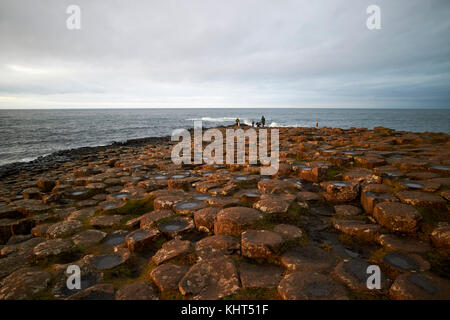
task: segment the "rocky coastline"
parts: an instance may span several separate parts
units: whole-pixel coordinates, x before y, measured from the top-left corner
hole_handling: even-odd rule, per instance
[[[292,300],[345,299],[450,299],[450,135],[443,133],[413,133],[377,127],[372,130],[361,128],[280,128],[280,167],[275,176],[260,176],[260,164],[228,165],[175,165],[169,157],[174,144],[169,137],[135,139],[106,146],[80,148],[62,151],[25,163],[14,163],[0,167],[0,299],[287,299]],[[68,266],[80,267],[82,289],[67,288]],[[367,283],[370,266],[378,266],[380,273],[379,288],[368,288]]]

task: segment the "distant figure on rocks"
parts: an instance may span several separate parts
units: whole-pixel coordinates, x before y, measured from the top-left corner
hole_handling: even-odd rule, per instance
[[[261,118],[261,122],[263,128],[265,125],[265,117],[263,116]]]
[[[239,118],[236,118],[236,124],[239,128],[240,126],[240,122]]]
[[[255,125],[255,121],[253,119],[252,121],[252,127],[256,126]]]
[[[260,122],[256,122],[256,126],[258,129],[261,125],[261,123]]]
[[[316,128],[318,128],[318,121],[316,121]]]

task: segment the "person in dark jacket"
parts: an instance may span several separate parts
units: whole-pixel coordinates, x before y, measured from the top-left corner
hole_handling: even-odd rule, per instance
[[[263,116],[261,118],[261,122],[263,128],[265,125],[265,117]]]

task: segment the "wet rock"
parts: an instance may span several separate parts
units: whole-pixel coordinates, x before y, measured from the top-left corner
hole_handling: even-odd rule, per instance
[[[178,265],[169,263],[160,265],[151,271],[150,275],[152,279],[159,288],[161,292],[176,290],[178,290],[178,286],[181,280],[190,268],[190,266],[184,265]]]
[[[284,197],[269,195],[262,195],[260,200],[253,204],[253,208],[257,209],[265,213],[273,214],[280,213],[286,213],[291,205],[295,198],[294,196],[290,197]]]
[[[173,238],[181,234],[182,233],[191,231],[196,228],[193,219],[186,217],[177,217],[169,221],[160,225],[159,230],[165,234]]]
[[[342,285],[330,278],[321,274],[310,272],[295,272],[289,274],[283,278],[278,287],[278,292],[284,300],[348,300],[347,292]]]
[[[398,271],[405,272],[409,272],[426,271],[430,269],[430,264],[425,260],[416,254],[408,254],[396,251],[392,251],[385,254],[382,261],[387,267]]]
[[[167,210],[163,209],[161,210],[157,210],[147,213],[140,217],[140,226],[141,228],[145,228],[154,226],[156,222],[162,219],[165,219],[174,215],[175,213],[171,210]]]
[[[240,263],[240,277],[243,288],[276,288],[282,279],[283,277],[284,270],[282,267],[271,265],[252,264],[246,263]]]
[[[413,206],[401,203],[393,202],[382,202],[384,203],[379,203],[374,207],[373,215],[379,224],[387,228],[392,231],[396,231],[410,233],[416,231],[419,223],[422,218],[421,214],[416,210]]]
[[[234,237],[229,235],[214,235],[202,239],[195,244],[195,250],[197,255],[200,260],[208,259],[224,255],[230,255],[234,253],[240,249],[240,244],[238,240]]]
[[[390,296],[392,299],[403,300],[450,300],[450,282],[447,280],[430,274],[420,273],[409,273],[398,276],[389,291]]]
[[[98,205],[98,209],[105,213],[106,214],[111,214],[116,213],[127,204],[126,203],[125,201],[103,201]]]
[[[341,261],[336,267],[333,272],[333,276],[343,283],[349,288],[357,292],[373,293],[374,294],[385,293],[389,288],[390,282],[388,278],[381,272],[380,281],[381,289],[369,289],[367,286],[367,281],[371,274],[367,272],[368,268],[371,264],[361,259],[348,259],[350,260]]]
[[[226,258],[217,258],[199,262],[198,262],[190,268],[190,269],[181,280],[179,286],[179,290],[183,295],[191,297],[195,300],[215,300],[237,293],[240,289],[239,278],[236,268],[231,260]]]
[[[267,230],[250,230],[242,233],[241,250],[242,255],[251,258],[271,258],[278,253],[284,241],[282,237],[278,233]]]
[[[419,240],[411,238],[401,238],[395,235],[389,234],[383,234],[378,237],[378,242],[384,247],[388,249],[399,251],[411,252],[416,253],[425,253],[431,250],[431,246],[429,244]]]
[[[354,237],[361,240],[369,242],[375,241],[377,237],[381,227],[376,224],[369,224],[356,220],[342,220],[334,219],[333,224],[334,228],[344,233]]]
[[[117,292],[115,296],[115,300],[158,300],[159,297],[155,289],[149,284],[143,281],[138,281],[122,286]]]
[[[182,202],[178,202],[174,207],[175,212],[179,214],[191,214],[198,210],[199,210],[206,207],[205,203],[198,201],[184,201]]]
[[[143,229],[139,229],[132,232],[127,235],[125,239],[126,243],[131,252],[137,251],[141,251],[147,249],[152,243],[154,239],[160,235],[159,230],[151,228],[147,228]]]
[[[47,289],[51,279],[51,274],[37,267],[28,268],[20,269],[14,272],[0,282],[0,300],[16,300],[31,299],[34,295]]]
[[[107,235],[107,236],[105,239],[104,244],[108,246],[114,247],[125,243],[125,239],[128,232],[123,230],[117,230]]]
[[[107,235],[108,234],[99,230],[85,230],[75,234],[72,238],[73,242],[77,245],[80,246],[87,247],[96,245],[103,241]]]
[[[110,254],[96,255],[98,256],[92,255],[88,255],[83,258],[83,262],[91,265],[98,270],[105,270],[112,269],[123,264],[128,261],[130,255],[130,251],[126,248],[114,247],[114,253]]]
[[[178,257],[187,255],[193,253],[193,247],[190,241],[177,239],[174,239],[170,241],[163,244],[161,249],[157,251],[153,257],[152,256],[152,260],[157,266],[165,262]]]
[[[114,288],[112,284],[108,284],[104,283],[106,284],[99,284],[92,286],[77,293],[69,297],[68,300],[114,300],[115,296],[114,292]]]
[[[327,201],[332,202],[349,202],[355,199],[359,194],[359,184],[353,182],[333,181],[325,182],[320,185],[326,190],[324,196]]]
[[[282,193],[294,193],[298,190],[297,186],[293,183],[288,181],[283,180],[271,179],[269,180],[262,180],[258,182],[258,189],[263,193],[269,194]]]
[[[216,220],[214,226],[214,234],[228,234],[238,236],[243,232],[259,221],[263,218],[261,213],[257,210],[245,207],[232,207],[221,210],[217,215]]]
[[[439,196],[431,193],[419,191],[401,191],[397,193],[397,197],[404,203],[417,206],[430,207],[443,208],[446,204],[446,200]]]
[[[19,200],[12,203],[12,205],[17,208],[15,209],[24,215],[30,215],[43,213],[49,210],[49,207],[46,205],[40,200],[25,199],[23,200]]]
[[[329,270],[335,266],[336,262],[336,258],[330,253],[320,248],[312,246],[306,247],[296,247],[288,251],[281,256],[281,262],[288,270],[295,271],[322,271]]]
[[[303,233],[301,229],[293,225],[285,224],[279,224],[275,226],[274,225],[273,231],[281,235],[284,240],[287,241],[295,241],[301,239],[303,235]]]
[[[37,259],[43,259],[49,257],[56,256],[68,253],[72,250],[74,245],[72,241],[64,239],[52,239],[38,244],[33,250],[34,254]]]
[[[201,209],[195,212],[194,215],[194,220],[197,230],[204,232],[212,232],[214,229],[214,222],[217,215],[220,210],[219,208],[209,207],[207,208]]]
[[[345,216],[354,216],[359,215],[362,211],[360,208],[352,205],[335,205],[334,208],[336,215]]]
[[[46,231],[46,234],[49,239],[59,238],[65,236],[71,235],[81,229],[83,225],[81,221],[77,220],[73,220],[69,221],[64,221],[53,224],[48,227]]]
[[[435,247],[442,248],[450,248],[450,226],[440,226],[442,227],[438,227],[433,230],[430,236],[432,242]]]
[[[101,228],[112,228],[120,226],[120,221],[121,223],[122,216],[118,215],[114,215],[106,216],[108,215],[104,216],[97,216],[93,218],[90,220],[90,224],[94,227]]]

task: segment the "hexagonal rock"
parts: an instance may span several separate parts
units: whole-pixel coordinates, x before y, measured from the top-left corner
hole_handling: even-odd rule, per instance
[[[322,271],[329,270],[335,266],[336,262],[336,258],[330,253],[320,248],[312,246],[306,247],[296,247],[284,253],[281,257],[281,262],[288,270],[295,271]]]
[[[81,221],[77,220],[72,220],[70,221],[62,221],[51,225],[47,228],[46,233],[47,237],[50,239],[59,238],[67,235],[71,235],[73,234],[82,228],[83,224]]]
[[[293,195],[289,200],[289,198],[270,195],[262,195],[260,200],[253,204],[253,208],[257,209],[265,213],[273,214],[276,213],[286,213],[292,203],[296,199]]]
[[[305,201],[319,201],[323,199],[321,195],[318,193],[307,191],[300,191],[302,192],[298,192],[297,195],[298,200]]]
[[[161,209],[163,210],[156,210],[145,214],[140,217],[140,227],[143,228],[152,227],[158,221],[162,219],[164,219],[174,215],[175,213],[171,210]]]
[[[374,207],[373,215],[379,224],[387,228],[392,231],[406,232],[409,233],[414,232],[418,229],[418,224],[422,217],[415,207],[405,204],[397,202],[382,202],[384,203],[379,203]]]
[[[132,232],[127,235],[125,239],[126,244],[131,252],[144,250],[151,245],[154,239],[160,235],[160,231],[156,229],[150,228],[143,229],[139,229]]]
[[[370,184],[375,183],[381,183],[383,178],[375,174],[370,170],[366,169],[353,169],[348,172],[342,174],[343,178],[346,181],[355,181],[362,185]]]
[[[326,180],[328,173],[328,167],[300,167],[295,170],[300,178],[305,180],[308,181],[317,183]]]
[[[293,183],[289,181],[274,179],[269,179],[271,180],[263,180],[258,182],[258,189],[263,193],[269,194],[280,193],[295,193],[297,190],[298,192],[297,188],[294,183]]]
[[[178,290],[178,286],[181,280],[190,268],[190,266],[184,265],[178,265],[170,263],[160,265],[151,271],[150,275],[155,284],[157,285],[161,292],[174,290]]]
[[[120,265],[124,264],[129,259],[131,254],[128,248],[118,247],[114,247],[114,253],[110,254],[94,255],[88,255],[82,258],[83,262],[93,266],[96,270],[106,270],[113,269]]]
[[[208,207],[208,208],[201,209],[195,212],[194,215],[194,220],[196,227],[199,231],[205,232],[209,232],[213,231],[214,227],[214,221],[218,213],[221,209],[212,207]]]
[[[0,283],[0,300],[15,300],[30,299],[36,294],[47,289],[51,279],[51,274],[37,267],[32,267],[30,268],[25,268],[17,270],[5,278]]]
[[[381,227],[376,224],[369,224],[356,220],[343,220],[333,219],[333,224],[334,228],[344,233],[355,237],[361,240],[370,242],[375,240],[377,238],[379,231]]]
[[[96,212],[96,208],[94,207],[87,207],[75,211],[71,213],[70,214],[67,218],[67,220],[82,220],[93,217],[94,216]]]
[[[240,249],[240,244],[238,240],[234,237],[229,235],[214,235],[212,236],[206,237],[198,241],[195,245],[195,250],[199,260],[207,259],[224,255],[230,255],[234,253]]]
[[[392,195],[388,193],[391,189],[388,185],[371,184],[365,187],[361,194],[361,204],[367,213],[372,213],[374,208],[377,203],[384,202],[394,202],[399,200]]]
[[[388,249],[401,251],[419,253],[426,253],[431,250],[431,246],[429,244],[419,240],[411,238],[402,238],[392,234],[383,234],[378,237],[379,244]]]
[[[180,196],[163,196],[156,198],[154,201],[154,208],[155,210],[164,209],[174,209],[174,206],[179,202],[185,201],[184,200],[184,198]]]
[[[352,216],[359,215],[362,211],[360,208],[352,205],[335,205],[334,208],[336,215],[348,216]]]
[[[182,256],[187,255],[193,252],[193,247],[191,242],[186,240],[173,239],[173,240],[167,242],[163,244],[161,249],[157,251],[153,257],[152,256],[152,260],[157,266],[165,262],[174,258]]]
[[[46,235],[46,233],[49,227],[53,225],[50,223],[45,223],[43,224],[39,224],[35,226],[35,227],[31,229],[31,234],[37,237],[45,237]]]
[[[429,262],[425,260],[420,256],[416,254],[409,253],[405,253],[398,251],[392,251],[385,254],[382,259],[382,262],[388,269],[403,272],[414,272],[421,271],[421,272],[429,270],[430,266]]]
[[[334,269],[333,276],[343,283],[348,287],[353,290],[359,292],[373,293],[376,294],[381,293],[385,293],[389,288],[390,283],[388,278],[381,272],[380,281],[381,289],[369,289],[367,286],[367,280],[371,274],[367,272],[368,268],[371,264],[361,259],[355,259],[345,260],[340,262]]]
[[[40,200],[42,197],[42,195],[39,188],[31,187],[33,188],[27,188],[22,191],[23,198],[26,199],[35,199]]]
[[[118,215],[110,215],[108,216],[97,216],[93,218],[90,220],[90,224],[94,227],[103,228],[115,227],[120,225],[120,222],[122,218],[122,216]]]
[[[293,241],[301,239],[303,235],[303,233],[301,229],[293,225],[287,224],[279,224],[275,226],[274,225],[273,231],[281,235],[284,240],[289,241]]]
[[[324,196],[327,201],[332,202],[349,202],[355,199],[359,194],[359,190],[360,188],[358,183],[352,182],[334,181],[325,182],[321,183],[322,188],[324,188],[325,192]]]
[[[115,297],[116,300],[159,300],[159,296],[155,290],[151,285],[146,282],[142,281],[138,281],[128,284],[126,284],[117,290]]]
[[[177,236],[182,233],[191,231],[196,228],[195,227],[194,220],[188,217],[176,217],[167,222],[162,224],[159,226],[159,230],[163,232],[165,234],[173,238]]]
[[[43,213],[49,210],[49,206],[45,205],[41,200],[25,199],[23,200],[19,200],[12,203],[12,204],[16,209],[18,211],[24,215],[30,215]]]
[[[221,257],[198,262],[192,266],[179,283],[179,289],[182,294],[186,296],[189,296],[196,300],[216,300],[236,293],[240,290],[239,277],[235,266],[231,259]]]
[[[281,247],[284,242],[283,238],[278,233],[267,230],[250,230],[242,233],[241,248],[241,255],[251,258],[270,258],[277,254]]]
[[[348,298],[346,289],[340,284],[331,278],[318,273],[308,272],[295,272],[289,274],[283,278],[278,287],[278,292],[284,300],[347,300]]]
[[[85,230],[80,232],[76,234],[72,237],[73,242],[77,245],[86,247],[93,246],[100,243],[107,235],[108,234],[99,230],[93,230],[89,229],[91,230]]]
[[[240,200],[236,198],[230,197],[213,197],[209,199],[208,198],[207,202],[211,207],[226,208],[235,206],[239,206],[240,202]]]
[[[398,276],[395,280],[389,291],[390,299],[403,300],[450,300],[450,283],[448,280],[430,274],[422,273],[408,273]]]
[[[430,236],[432,242],[435,247],[450,248],[450,226],[441,226],[443,227],[438,227],[433,230]]]
[[[17,211],[16,208],[8,205],[3,205],[5,206],[0,206],[0,219],[11,218],[17,218],[22,216],[22,214]]]
[[[272,265],[250,264],[244,262],[240,264],[240,277],[243,288],[276,288],[282,279],[283,277],[284,269],[281,267]]]
[[[259,221],[263,218],[262,214],[258,211],[254,209],[245,207],[232,207],[221,210],[217,215],[214,225],[214,234],[228,234],[238,236],[243,232]]]
[[[67,300],[114,300],[115,296],[114,290],[114,286],[111,284],[104,283],[100,284],[95,285],[80,291],[74,294],[67,298]]]
[[[181,214],[191,214],[198,210],[199,210],[206,207],[205,203],[201,201],[183,201],[175,204],[174,209],[176,213]]]
[[[55,185],[55,181],[47,178],[39,178],[36,182],[37,187],[43,191],[44,192],[48,192],[52,190],[53,189]]]
[[[115,213],[126,205],[126,201],[103,201],[98,205],[98,209],[107,214],[110,214]]]
[[[439,196],[435,194],[426,192],[418,191],[401,191],[397,193],[397,197],[404,203],[413,205],[417,206],[430,207],[443,208],[446,204],[446,200]]]
[[[70,252],[74,245],[72,241],[65,239],[52,239],[41,243],[34,247],[33,252],[37,259],[41,259],[53,256],[56,256]]]

